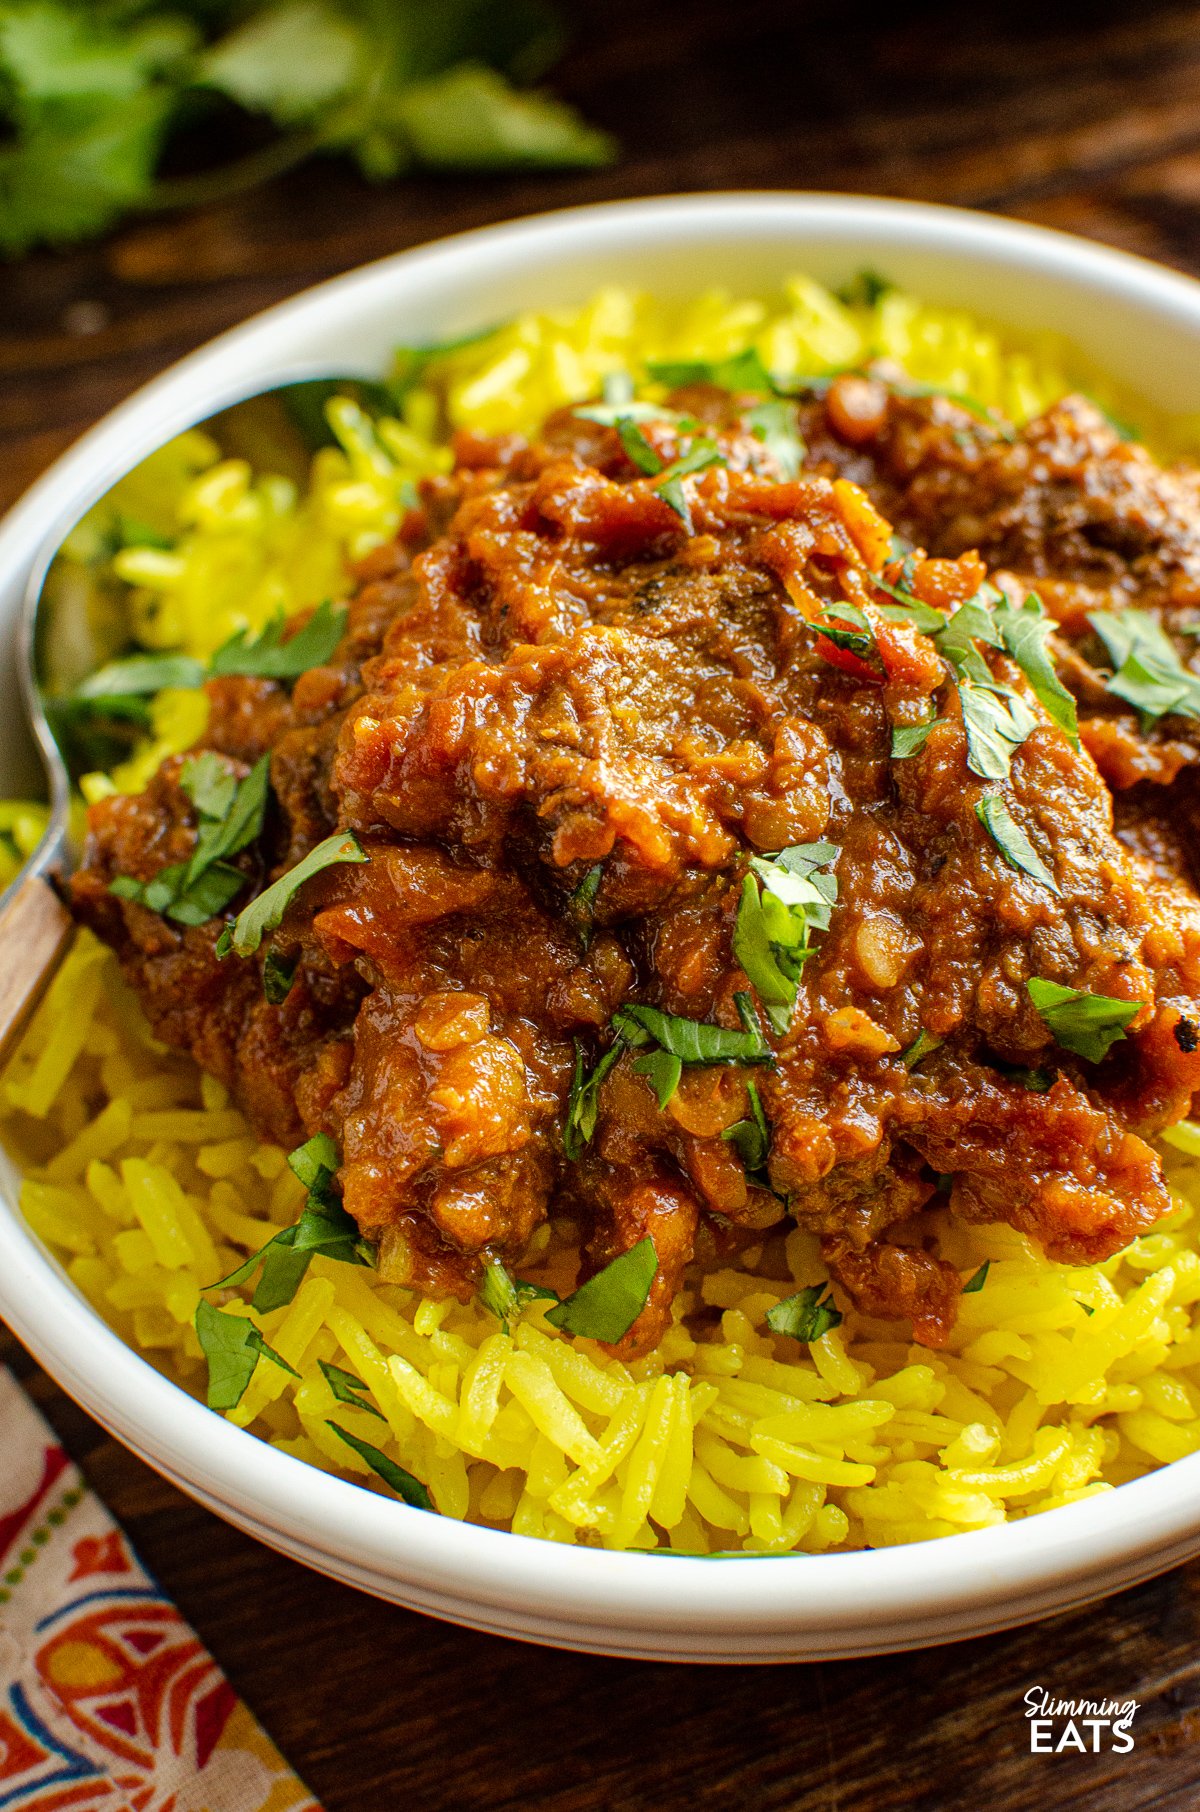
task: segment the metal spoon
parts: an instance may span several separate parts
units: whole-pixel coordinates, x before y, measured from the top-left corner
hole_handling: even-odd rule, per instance
[[[26,708],[48,784],[50,817],[43,839],[0,899],[0,1066],[6,1060],[50,982],[69,943],[73,922],[60,890],[74,861],[69,822],[73,779],[70,743],[54,702],[121,649],[100,645],[87,609],[89,589],[80,579],[79,564],[63,555],[63,547],[80,525],[83,516],[36,561],[26,593],[18,630],[18,667]],[[371,415],[394,411],[397,401],[386,385],[362,377],[303,377],[236,401],[193,424],[215,440],[223,456],[248,457],[254,465],[304,482],[314,452],[334,442],[325,417],[325,406],[332,396],[348,396]],[[115,485],[92,504],[84,516],[102,510]],[[122,482],[157,450],[150,449],[118,482]]]

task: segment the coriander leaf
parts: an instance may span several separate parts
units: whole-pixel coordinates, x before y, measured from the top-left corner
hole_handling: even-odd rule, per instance
[[[633,1063],[634,1071],[646,1076],[654,1089],[660,1110],[665,1109],[675,1092],[681,1079],[683,1065],[679,1057],[662,1050],[654,1050],[639,1056]]]
[[[760,391],[769,394],[774,388],[771,376],[756,348],[748,347],[738,353],[719,360],[652,360],[647,362],[646,370],[650,378],[672,389],[699,383],[711,384],[724,389]]]
[[[772,1332],[790,1336],[804,1343],[811,1343],[841,1324],[843,1317],[834,1304],[832,1297],[824,1294],[827,1285],[818,1284],[801,1290],[769,1308],[766,1313],[766,1323]]]
[[[326,0],[285,0],[254,13],[198,60],[198,79],[228,96],[249,111],[265,113],[281,126],[308,124],[319,117],[359,79],[366,79],[371,44],[363,29]]]
[[[180,771],[180,785],[200,816],[220,820],[226,817],[232,806],[238,790],[237,777],[220,757],[209,750],[186,757]]]
[[[806,450],[804,441],[799,431],[794,403],[776,399],[755,406],[746,413],[745,420],[753,436],[761,442],[772,457],[787,480],[795,480],[801,471]]]
[[[1018,695],[1008,690],[977,684],[967,679],[960,679],[957,684],[967,742],[967,765],[979,778],[1002,779],[1009,775],[1012,755],[1036,726],[1036,719]]]
[[[327,1189],[339,1166],[339,1154],[334,1140],[326,1134],[318,1133],[287,1154],[287,1163],[304,1187],[311,1192],[320,1192]]]
[[[1030,592],[1019,609],[1004,597],[993,614],[1005,649],[1022,670],[1043,707],[1064,732],[1074,747],[1079,748],[1077,718],[1075,700],[1058,676],[1047,648],[1047,640],[1054,626],[1037,595]]]
[[[1146,1003],[1090,994],[1039,978],[1031,978],[1026,985],[1031,1002],[1059,1045],[1090,1062],[1100,1062],[1114,1043],[1126,1039],[1125,1029]]]
[[[757,1087],[752,1079],[747,1079],[746,1088],[751,1110],[750,1116],[731,1125],[721,1135],[723,1140],[732,1143],[740,1156],[748,1178],[753,1179],[765,1170],[770,1148],[770,1130]]]
[[[897,601],[898,609],[888,606],[878,606],[882,614],[892,620],[912,621],[922,633],[935,635],[945,630],[949,621],[945,614],[926,604],[911,593],[904,583],[894,584],[885,579],[881,573],[871,573],[871,584]],[[904,563],[906,568],[913,558],[910,554]]]
[[[248,956],[258,949],[264,936],[277,928],[294,896],[306,882],[329,867],[342,863],[366,863],[369,859],[352,833],[336,832],[319,844],[301,861],[250,903],[232,924],[226,927],[216,945],[216,956],[223,957],[233,952],[240,957]]]
[[[645,1306],[659,1264],[653,1240],[647,1235],[630,1249],[616,1258],[547,1312],[547,1320],[553,1325],[573,1335],[614,1343],[625,1335]]]
[[[931,1054],[943,1044],[944,1040],[922,1028],[914,1042],[900,1056],[900,1060],[907,1069],[911,1070],[927,1056]]]
[[[773,1053],[758,1029],[736,1031],[670,1014],[650,1005],[626,1004],[613,1015],[612,1027],[626,1043],[638,1047],[652,1042],[684,1063],[708,1064],[721,1063],[773,1063]]]
[[[663,471],[663,462],[636,422],[628,412],[624,412],[617,418],[616,425],[621,444],[627,456],[640,472],[648,476],[655,476]]]
[[[1108,691],[1132,704],[1146,721],[1173,714],[1200,717],[1200,677],[1183,666],[1176,650],[1157,619],[1145,610],[1127,609],[1118,613],[1096,612],[1089,614],[1089,621],[1104,644],[1117,671],[1105,682]]]
[[[261,976],[264,997],[271,1005],[281,1005],[288,997],[294,984],[298,967],[298,961],[288,961],[276,946],[270,946],[264,957]]]
[[[923,747],[935,725],[939,720],[932,716],[927,722],[914,726],[894,726],[892,733],[891,755],[893,759],[908,759]]]
[[[869,268],[859,272],[836,292],[838,298],[846,307],[875,307],[881,298],[895,287],[890,281]]]
[[[1011,866],[1041,884],[1056,896],[1061,897],[1060,890],[1053,874],[1040,857],[1022,828],[1013,818],[1003,798],[997,793],[985,792],[977,802],[976,815],[998,849]]]
[[[131,656],[110,662],[85,678],[74,690],[59,702],[67,705],[98,704],[117,698],[151,696],[166,688],[197,689],[204,681],[205,669],[201,662],[180,654]]]
[[[312,668],[324,665],[332,656],[343,634],[347,613],[345,606],[334,609],[326,599],[317,608],[304,626],[285,640],[283,633],[289,621],[282,612],[269,622],[253,641],[248,640],[248,631],[241,630],[215,652],[211,661],[211,674],[254,676],[279,680],[294,679]]]
[[[827,930],[837,893],[836,876],[819,872],[837,860],[839,847],[828,843],[792,846],[773,857],[752,857],[743,888],[733,935],[733,953],[754,987],[773,1030],[781,1034],[787,1030],[795,1002],[802,965],[812,951],[809,930]]]
[[[990,1267],[990,1260],[985,1260],[962,1287],[962,1294],[976,1293],[983,1289]]]
[[[265,1358],[297,1378],[301,1375],[267,1343],[256,1326],[248,1318],[223,1312],[201,1298],[195,1317],[196,1333],[208,1363],[209,1373],[207,1404],[214,1410],[226,1411],[236,1407],[244,1394],[260,1358]]]
[[[686,453],[662,469],[653,487],[680,519],[689,535],[693,532],[693,527],[689,504],[682,484],[684,478],[702,471],[714,465],[725,466],[728,462],[713,440],[707,439],[696,439]]]
[[[327,1419],[326,1426],[365,1461],[368,1466],[409,1506],[423,1511],[433,1511],[434,1507],[427,1488],[418,1479],[371,1444],[364,1441],[331,1419]]]
[[[602,403],[577,406],[571,411],[576,417],[605,426],[619,427],[622,422],[638,423],[648,421],[673,421],[678,419],[673,412],[662,405],[623,397],[611,400],[607,398]]]
[[[575,926],[583,950],[586,954],[590,945],[594,928],[594,909],[603,876],[603,863],[597,863],[588,869],[569,897],[566,906],[566,913]]]
[[[385,1419],[377,1408],[362,1399],[370,1388],[353,1374],[323,1359],[318,1361],[319,1368],[336,1400],[345,1404],[365,1411],[381,1420]]]
[[[577,1161],[583,1156],[583,1148],[594,1136],[598,1116],[599,1088],[626,1048],[624,1039],[618,1037],[589,1075],[585,1074],[583,1045],[575,1040],[575,1065],[563,1135],[564,1153],[571,1162]]]
[[[527,1281],[513,1278],[499,1260],[492,1260],[485,1266],[478,1294],[481,1301],[502,1323],[505,1332],[509,1332],[509,1325],[531,1301],[544,1300],[555,1302],[559,1300],[555,1291]]]
[[[617,149],[611,136],[587,124],[571,106],[543,92],[516,92],[498,71],[477,64],[461,63],[443,73],[400,90],[393,99],[388,114],[388,130],[422,166],[439,169],[476,170],[527,168],[596,168],[612,163]]]
[[[1047,1093],[1053,1086],[1055,1078],[1053,1073],[1045,1069],[1008,1064],[992,1056],[989,1060],[992,1067],[1003,1077],[1034,1093]]]

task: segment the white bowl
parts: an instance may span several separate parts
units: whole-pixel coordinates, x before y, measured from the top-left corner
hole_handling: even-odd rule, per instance
[[[235,1524],[314,1568],[398,1603],[477,1628],[573,1648],[646,1658],[717,1661],[780,1661],[884,1652],[988,1632],[1096,1599],[1200,1553],[1200,1454],[1114,1491],[1025,1521],[892,1550],[811,1557],[663,1558],[560,1546],[423,1514],[306,1466],[214,1415],[166,1380],[106,1327],[19,1217],[11,1170],[0,1207],[0,1313],[59,1383],[105,1426],[172,1481]],[[190,356],[118,408],[61,458],[0,525],[0,637],[9,644],[23,589],[41,551],[149,449],[227,400],[308,370],[381,372],[394,345],[462,333],[529,307],[577,303],[603,283],[621,281],[680,296],[720,283],[741,292],[768,291],[794,269],[834,282],[870,266],[934,301],[965,306],[1021,330],[1060,330],[1101,366],[1166,410],[1200,410],[1200,284],[1134,258],[1039,229],[955,210],[839,196],[750,194],[675,198],[578,209],[475,232],[378,262],[280,305]],[[28,781],[15,688],[0,719],[0,797]]]

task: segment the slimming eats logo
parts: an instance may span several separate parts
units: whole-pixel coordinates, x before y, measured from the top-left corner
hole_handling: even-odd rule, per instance
[[[1035,1753],[1054,1754],[1075,1751],[1082,1753],[1100,1753],[1106,1750],[1119,1754],[1131,1752],[1135,1746],[1131,1725],[1139,1706],[1137,1701],[1054,1699],[1042,1686],[1033,1686],[1024,1695],[1026,1716],[1030,1724],[1030,1750]]]

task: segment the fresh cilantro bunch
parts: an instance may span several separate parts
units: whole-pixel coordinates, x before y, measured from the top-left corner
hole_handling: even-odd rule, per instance
[[[321,152],[349,154],[371,179],[387,179],[413,168],[470,170],[596,166],[612,160],[614,143],[551,95],[519,86],[539,79],[562,48],[555,13],[541,0],[203,0],[174,5],[156,0],[0,0],[0,251],[12,257],[39,243],[62,244],[100,233],[129,212],[189,204],[235,192]],[[163,179],[159,167],[174,129],[211,122],[213,140],[227,139],[240,112],[267,125],[267,142],[188,177]]]

